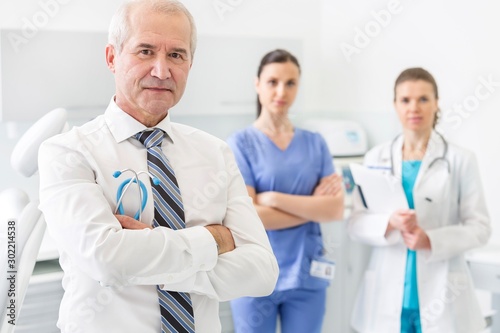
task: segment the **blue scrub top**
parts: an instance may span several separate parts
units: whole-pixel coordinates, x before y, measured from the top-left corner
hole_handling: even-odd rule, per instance
[[[228,144],[232,149],[246,185],[253,187],[257,193],[272,191],[297,195],[311,195],[321,178],[330,175],[334,172],[333,161],[325,141],[319,134],[297,128],[295,128],[293,138],[286,149],[282,150],[262,132],[253,126],[251,126],[228,137]],[[322,258],[324,251],[320,227],[318,223],[312,221],[302,225],[290,228],[278,230],[268,230],[267,234],[280,268],[280,273],[275,290],[279,291],[297,288],[314,289],[326,288],[329,284],[327,280],[310,276],[309,272],[312,260]]]
[[[419,309],[418,287],[417,280],[417,255],[416,251],[408,250],[407,254],[406,271],[404,287],[403,306],[404,309]],[[402,184],[408,202],[409,208],[414,209],[413,190],[416,179],[421,165],[421,161],[414,160],[416,161],[403,161],[402,170]]]

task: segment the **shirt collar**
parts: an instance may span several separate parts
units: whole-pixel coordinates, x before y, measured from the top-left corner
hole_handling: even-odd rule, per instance
[[[148,128],[118,107],[114,100],[115,96],[113,96],[104,114],[106,124],[117,143],[119,143],[128,139],[137,133],[147,129]],[[153,127],[161,129],[166,133],[168,138],[173,142],[170,118],[170,114],[169,114],[159,123]]]

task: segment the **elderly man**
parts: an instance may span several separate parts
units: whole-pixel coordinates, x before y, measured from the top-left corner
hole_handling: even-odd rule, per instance
[[[116,92],[104,114],[82,126],[48,140],[40,147],[40,207],[60,251],[60,263],[65,273],[63,280],[65,294],[62,301],[58,326],[62,332],[142,332],[221,332],[221,327],[218,316],[219,302],[243,296],[263,296],[271,293],[277,280],[278,268],[262,224],[255,211],[231,152],[224,142],[199,130],[170,121],[169,111],[182,97],[195,50],[196,31],[192,16],[177,0],[141,0],[124,3],[112,19],[105,59],[115,78]]]

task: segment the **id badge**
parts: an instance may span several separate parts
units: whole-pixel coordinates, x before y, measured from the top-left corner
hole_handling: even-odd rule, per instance
[[[313,260],[311,264],[310,273],[310,275],[319,278],[331,281],[332,280],[334,279],[335,271],[335,264],[334,262]]]

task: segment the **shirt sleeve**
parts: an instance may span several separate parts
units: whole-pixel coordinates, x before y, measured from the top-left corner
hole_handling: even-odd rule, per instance
[[[39,209],[43,212],[49,231],[55,240],[59,249],[63,253],[68,262],[93,279],[106,286],[117,285],[121,286],[132,285],[152,285],[164,281],[185,281],[201,270],[207,271],[212,269],[217,261],[214,239],[206,228],[200,226],[176,231],[162,227],[153,229],[133,230],[124,230],[113,213],[110,201],[115,199],[106,197],[101,184],[97,184],[96,177],[97,171],[91,165],[92,158],[88,150],[72,148],[71,142],[79,142],[80,147],[84,147],[82,141],[69,136],[46,142],[39,149],[40,199]]]

